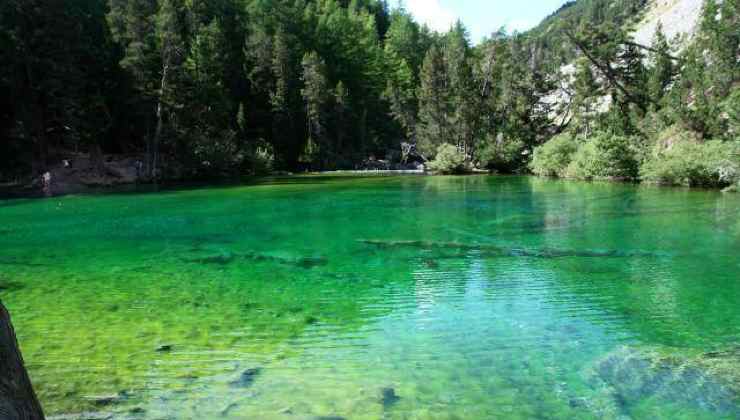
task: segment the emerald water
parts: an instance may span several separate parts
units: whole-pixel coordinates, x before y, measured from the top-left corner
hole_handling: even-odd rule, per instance
[[[298,177],[245,186],[0,201],[0,296],[10,311],[31,377],[48,415],[91,413],[123,419],[210,418],[324,419],[655,418],[740,418],[738,359],[740,344],[740,196],[714,192],[555,181],[527,177],[475,177]]]

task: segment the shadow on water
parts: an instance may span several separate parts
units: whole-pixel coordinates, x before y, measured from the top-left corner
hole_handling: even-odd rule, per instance
[[[121,185],[109,187],[85,187],[77,191],[50,197],[44,195],[41,191],[28,189],[0,189],[0,206],[8,206],[16,204],[22,204],[25,200],[34,199],[52,199],[67,196],[78,196],[137,195],[155,193],[159,194],[201,190],[241,188],[251,186],[317,186],[348,181],[377,180],[384,178],[409,177],[418,177],[418,175],[400,175],[396,174],[384,175],[356,173],[358,174],[302,174],[278,176],[263,176],[247,177],[239,179],[218,179],[206,181],[185,181]]]

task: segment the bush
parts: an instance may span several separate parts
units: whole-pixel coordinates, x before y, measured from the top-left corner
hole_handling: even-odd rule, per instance
[[[190,171],[192,176],[212,178],[235,176],[244,160],[244,155],[240,150],[236,141],[236,133],[232,130],[225,130],[218,132],[212,132],[197,130],[192,133],[186,150],[189,155],[185,157],[186,166]]]
[[[508,140],[501,138],[494,138],[488,137],[486,146],[481,151],[479,157],[480,162],[483,167],[490,169],[509,173],[521,168],[523,159],[523,152],[525,148],[525,143],[518,139]]]
[[[534,149],[532,162],[530,164],[530,168],[534,174],[542,176],[565,176],[565,172],[578,148],[578,144],[574,138],[568,134],[561,134],[556,136],[544,144]]]
[[[468,168],[465,161],[465,157],[455,146],[445,143],[438,147],[435,159],[428,164],[429,168],[433,171],[445,174],[458,174],[467,172]]]
[[[727,120],[728,125],[728,129],[726,133],[724,133],[727,139],[740,139],[740,89],[734,89],[733,91],[721,105],[722,113],[722,117]]]
[[[637,178],[639,166],[637,159],[636,146],[637,142],[635,138],[609,134],[601,132],[595,135],[579,147],[565,171],[567,177],[587,180],[598,179],[608,179],[627,180]]]
[[[640,174],[643,181],[667,185],[718,187],[728,186],[740,183],[740,142],[725,142],[718,140],[714,140],[703,143],[692,141],[679,141],[666,148],[660,144],[656,145],[656,149],[650,158],[646,160],[640,169]]]

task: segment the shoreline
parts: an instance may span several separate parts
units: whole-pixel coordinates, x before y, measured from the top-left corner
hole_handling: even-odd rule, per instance
[[[437,174],[421,170],[337,170],[335,171],[324,171],[296,173],[284,171],[277,171],[270,174],[259,176],[245,176],[240,178],[163,180],[158,182],[131,180],[127,182],[120,182],[87,184],[82,182],[72,183],[53,184],[50,192],[46,192],[39,186],[32,183],[4,182],[0,184],[0,200],[31,199],[38,199],[59,197],[78,194],[107,194],[140,192],[142,193],[175,190],[189,188],[230,187],[256,185],[268,183],[272,180],[292,178],[327,177],[358,177],[429,176],[453,176],[457,177],[474,176],[494,176],[498,177],[523,176],[546,180],[571,182],[590,183],[626,184],[645,187],[690,191],[720,192],[729,194],[738,192],[737,188],[730,186],[724,189],[707,187],[693,187],[677,185],[665,185],[623,180],[582,180],[569,178],[549,177],[544,177],[531,174],[502,174],[481,170],[477,170],[466,174],[448,175]]]

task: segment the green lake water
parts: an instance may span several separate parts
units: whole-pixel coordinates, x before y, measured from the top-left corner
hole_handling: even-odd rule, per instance
[[[551,181],[531,177],[307,177],[279,179],[247,186],[0,201],[0,297],[11,312],[28,369],[46,413],[139,419],[412,419],[739,418],[740,327],[740,195],[623,185]]]

